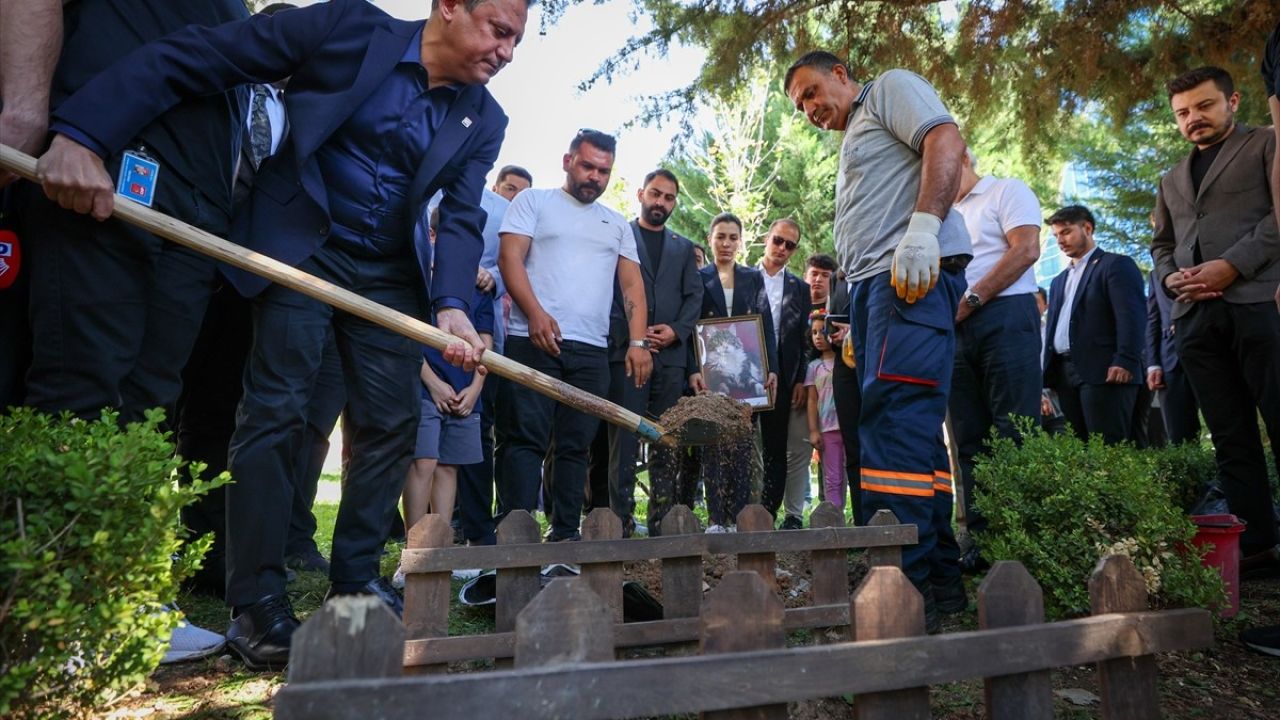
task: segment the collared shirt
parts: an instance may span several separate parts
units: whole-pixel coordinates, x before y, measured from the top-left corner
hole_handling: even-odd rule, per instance
[[[414,211],[417,199],[406,197],[415,174],[435,134],[457,94],[456,87],[443,86],[428,90],[428,76],[420,60],[421,29],[417,30],[392,72],[315,153],[329,192],[328,202],[332,223],[331,239],[360,252],[372,255],[390,255],[411,249],[408,214]]]
[[[1053,341],[1054,352],[1061,354],[1068,353],[1070,349],[1070,339],[1069,334],[1070,320],[1074,305],[1074,300],[1080,280],[1091,257],[1097,250],[1096,245],[1082,257],[1077,260],[1073,260],[1067,271],[1067,278],[1064,289],[1064,301],[1058,318]]]
[[[1020,226],[1041,226],[1041,209],[1037,198],[1028,186],[1018,179],[986,176],[980,179],[965,197],[955,203],[954,208],[963,217],[973,245],[973,258],[966,269],[966,279],[970,288],[987,275],[1009,249],[1007,233]],[[1022,275],[997,296],[1033,293],[1037,290],[1034,269],[1029,267]]]
[[[781,318],[785,279],[785,267],[779,269],[776,274],[771,275],[762,261],[758,266],[763,278],[767,297],[769,302],[775,336],[775,341],[780,340]]]
[[[837,255],[851,283],[889,271],[893,254],[905,233],[920,190],[923,144],[925,136],[936,126],[955,122],[929,83],[915,73],[894,68],[865,85],[853,103],[841,149],[837,179],[834,232]],[[971,251],[968,232],[960,215],[952,209],[943,220],[938,238],[941,257],[968,255]]]

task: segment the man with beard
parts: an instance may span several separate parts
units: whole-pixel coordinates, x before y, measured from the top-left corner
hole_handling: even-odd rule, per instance
[[[697,273],[692,243],[664,226],[676,206],[680,182],[668,169],[650,171],[636,195],[642,208],[639,217],[630,222],[642,274],[647,310],[646,333],[654,366],[648,384],[639,387],[625,375],[625,356],[628,349],[628,323],[620,278],[615,284],[609,334],[610,376],[610,399],[634,412],[657,417],[675,404],[683,391],[688,355],[688,343],[701,310],[702,286]],[[610,507],[623,521],[625,535],[629,535],[636,525],[634,517],[635,460],[639,439],[633,432],[609,426],[609,485]],[[663,452],[650,455],[650,500],[647,521],[651,533],[658,533],[658,523],[677,498],[692,493],[676,493],[676,468],[671,465],[673,457]]]
[[[1266,456],[1253,407],[1260,412],[1269,432],[1273,463],[1280,434],[1280,318],[1271,302],[1280,278],[1280,242],[1268,180],[1277,147],[1274,133],[1235,122],[1240,97],[1229,74],[1220,68],[1203,67],[1181,75],[1167,85],[1173,115],[1184,138],[1196,147],[1159,181],[1152,252],[1161,289],[1175,301],[1171,314],[1177,351],[1213,439],[1221,484],[1231,510],[1248,523],[1241,537],[1242,566],[1280,566],[1277,530],[1267,478]]]
[[[615,272],[628,329],[623,373],[637,388],[646,385],[652,366],[645,290],[634,236],[621,213],[595,202],[607,187],[614,162],[616,139],[596,130],[580,130],[562,160],[567,179],[561,188],[527,190],[517,195],[505,215],[500,235],[499,268],[513,301],[505,350],[510,358],[595,395],[605,395],[609,388],[608,340]],[[503,511],[522,509],[532,512],[537,506],[541,466],[549,448],[553,451],[552,503],[554,510],[549,541],[577,540],[586,481],[588,449],[600,421],[514,382],[507,382],[499,390],[497,421],[496,482]]]

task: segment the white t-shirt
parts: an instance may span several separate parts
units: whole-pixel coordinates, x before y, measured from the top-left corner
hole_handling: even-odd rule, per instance
[[[606,348],[618,256],[639,262],[633,233],[627,221],[620,213],[598,202],[583,204],[560,188],[525,190],[513,200],[504,217],[500,232],[518,234],[532,238],[525,264],[534,295],[542,306],[557,322],[563,339]],[[529,337],[528,318],[517,304],[512,304],[507,334]]]
[[[973,258],[966,270],[966,280],[971,288],[993,268],[1009,247],[1006,235],[1010,230],[1022,226],[1041,226],[1041,209],[1037,198],[1028,186],[1018,179],[986,176],[980,179],[970,192],[953,206],[963,217],[973,244]],[[1029,268],[998,296],[1034,293],[1037,289],[1034,268]]]

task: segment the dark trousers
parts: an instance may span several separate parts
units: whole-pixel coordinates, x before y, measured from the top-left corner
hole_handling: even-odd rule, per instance
[[[379,558],[389,519],[399,498],[411,457],[420,411],[421,346],[395,333],[274,284],[255,300],[253,310],[255,335],[245,374],[244,393],[231,446],[231,471],[237,482],[228,491],[228,604],[244,605],[285,591],[284,553],[295,486],[290,478],[306,433],[307,407],[331,333],[340,354],[347,397],[344,431],[350,442],[350,461],[344,469],[342,498],[334,531],[330,578],[339,591],[355,590],[378,575]],[[329,242],[299,268],[405,314],[422,317],[420,271],[412,254],[373,258],[354,256]]]
[[[1201,432],[1199,416],[1199,405],[1187,374],[1180,365],[1163,372],[1165,388],[1157,391],[1162,416],[1168,442],[1174,444],[1198,440]]]
[[[460,466],[458,470],[458,515],[464,538],[474,544],[489,545],[496,543],[494,516],[494,436],[495,406],[499,391],[499,383],[508,382],[491,373],[486,378],[480,397],[480,417],[482,460],[477,463]]]
[[[832,383],[834,400],[845,452],[845,465],[852,518],[854,523],[860,525],[864,523],[861,510],[860,470],[861,466],[859,431],[859,416],[861,412],[861,391],[856,369],[848,367],[839,357],[833,367]]]
[[[1220,481],[1231,511],[1249,524],[1241,537],[1241,550],[1247,556],[1275,545],[1278,540],[1263,445],[1259,431],[1256,408],[1266,426],[1274,463],[1280,440],[1280,318],[1273,303],[1231,304],[1218,299],[1195,304],[1188,313],[1175,321],[1179,358],[1195,392],[1214,442]]]
[[[80,417],[95,418],[104,407],[119,409],[121,422],[140,420],[147,409],[163,407],[171,420],[182,385],[181,372],[192,350],[214,282],[215,264],[211,259],[114,219],[99,222],[88,216],[61,209],[31,187],[22,217],[26,270],[30,270],[31,365],[26,378],[26,404],[47,412],[69,411]],[[216,223],[212,209],[200,202],[198,193],[190,192],[176,208],[164,208],[186,221],[214,232],[226,228]]]
[[[207,467],[204,477],[213,477],[228,468],[228,450],[235,427],[236,411],[243,393],[244,369],[252,341],[252,303],[224,284],[213,293],[190,359],[183,371],[184,390],[177,406],[176,450],[184,459],[202,461]],[[307,429],[291,474],[295,486],[285,555],[293,555],[315,549],[316,522],[311,510],[329,444],[328,440],[345,399],[340,359],[332,340],[326,344],[324,356],[307,408]],[[183,523],[196,536],[213,533],[213,544],[196,579],[198,586],[213,590],[211,580],[216,577],[216,594],[222,595],[225,584],[226,487],[214,489],[183,510]]]
[[[294,473],[295,489],[286,544],[286,557],[302,554],[316,549],[314,537],[316,530],[316,520],[312,509],[317,492],[319,479],[330,448],[329,440],[346,403],[346,394],[341,357],[332,336],[325,346],[320,368],[307,405],[305,433],[299,451]]]
[[[950,465],[942,434],[955,355],[954,314],[966,285],[963,272],[943,270],[936,286],[912,305],[898,299],[886,272],[854,283],[851,288],[851,321],[862,391],[862,412],[859,424],[862,457],[861,482],[863,513],[869,515],[881,509],[891,510],[901,523],[917,525],[918,544],[903,548],[902,569],[918,588],[931,579],[939,583],[959,576],[959,552],[951,522]]]
[[[1057,392],[1060,405],[1066,420],[1080,439],[1086,441],[1091,434],[1100,434],[1106,444],[1115,444],[1130,440],[1134,409],[1137,400],[1138,384],[1096,384],[1084,383],[1069,355],[1055,354],[1051,360],[1046,376],[1046,385]]]
[[[497,488],[503,512],[518,509],[533,512],[537,507],[543,461],[550,449],[552,458],[551,485],[554,512],[550,512],[553,538],[572,536],[578,532],[586,487],[588,450],[598,428],[599,420],[514,382],[504,382],[497,403],[497,423],[502,435],[496,450]],[[526,337],[508,336],[505,349],[510,358],[594,395],[605,395],[608,389],[608,361],[606,348],[566,340],[561,344],[559,357],[553,357],[539,349]]]
[[[588,511],[603,507],[610,507],[609,478],[610,474],[609,423],[601,422],[594,437],[589,450],[588,471],[588,479],[585,500],[585,506]],[[611,390],[611,400],[618,402],[613,399]]]
[[[637,388],[633,379],[626,376],[624,362],[610,362],[610,400],[638,414],[657,417],[676,404],[683,391],[685,368],[664,366],[655,354],[653,370],[649,380],[644,386]],[[625,522],[635,513],[636,457],[640,443],[638,435],[608,423],[609,452],[608,475],[609,507]],[[652,532],[654,519],[660,519],[671,506],[671,495],[678,469],[671,454],[654,452],[649,457],[650,506],[647,519]],[[655,501],[666,507],[654,508]],[[659,489],[666,490],[659,499]]]
[[[788,432],[791,413],[791,395],[794,385],[779,380],[773,409],[759,414],[763,463],[763,482],[761,504],[776,518],[785,495],[787,475]]]
[[[1001,438],[1018,438],[1013,417],[1039,418],[1041,382],[1040,353],[1040,322],[1033,294],[1022,294],[995,298],[967,317],[956,329],[956,344],[951,393],[948,406],[959,457],[968,530],[980,533],[986,526],[986,520],[974,506],[974,458],[986,450],[992,427]]]

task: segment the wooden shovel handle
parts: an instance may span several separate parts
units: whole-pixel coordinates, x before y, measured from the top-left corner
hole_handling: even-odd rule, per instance
[[[222,262],[253,273],[388,329],[423,344],[443,351],[450,343],[463,341],[425,322],[391,309],[269,257],[232,243],[117,194],[114,199],[113,216]],[[649,440],[675,445],[674,438],[656,424],[620,406],[528,367],[492,351],[484,351],[481,363],[489,371],[598,418],[632,431]],[[38,184],[35,158],[0,143],[0,167]]]

